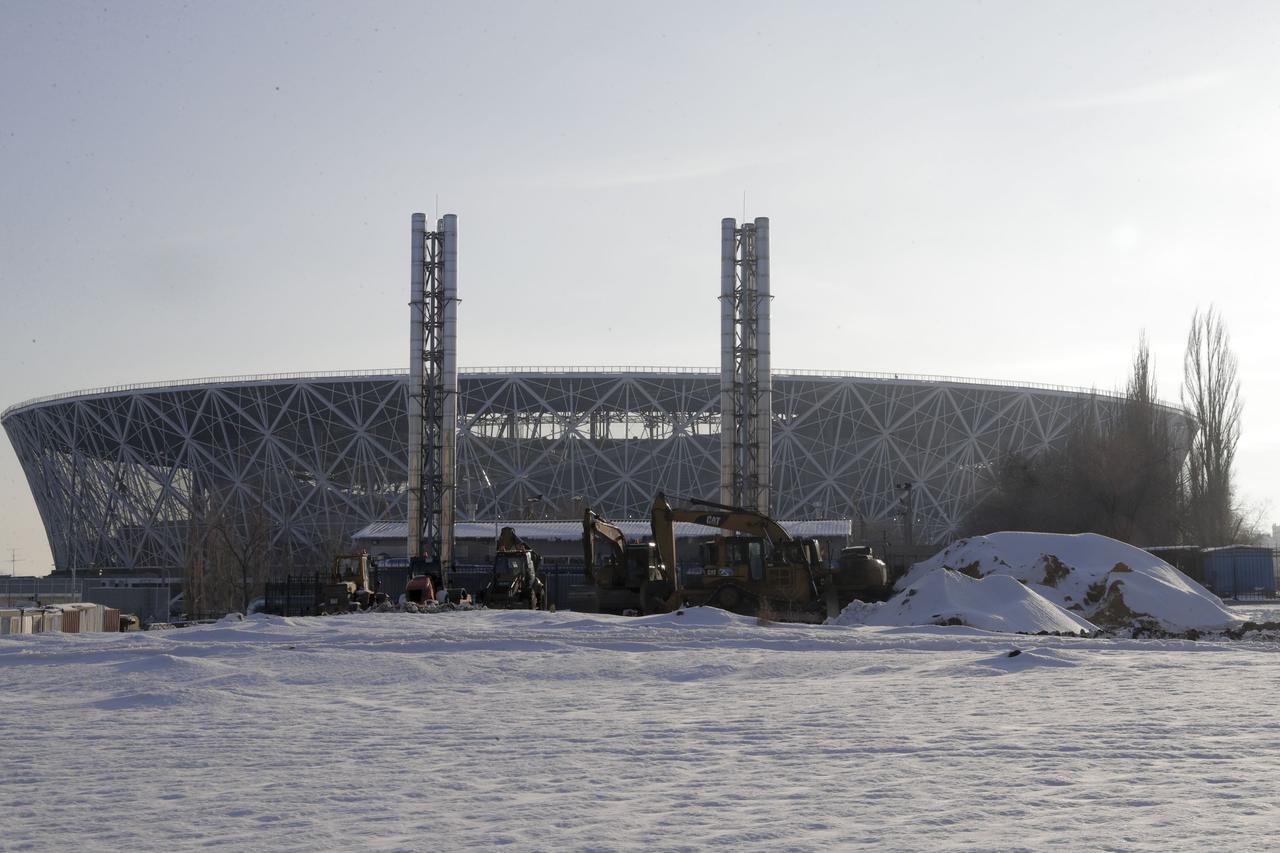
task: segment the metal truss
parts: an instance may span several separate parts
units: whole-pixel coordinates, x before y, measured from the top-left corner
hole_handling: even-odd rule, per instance
[[[178,568],[185,565],[190,544],[213,519],[222,519],[248,537],[251,527],[265,528],[272,561],[278,566],[309,566],[355,531],[374,521],[404,521],[407,507],[407,376],[384,374],[244,379],[80,394],[15,406],[2,419],[22,463],[60,568],[100,566]],[[678,496],[715,497],[720,485],[720,375],[712,370],[465,370],[459,377],[457,500],[459,520],[580,517],[583,503],[614,519],[644,519],[657,489]],[[773,372],[772,466],[775,515],[788,519],[845,517],[883,523],[900,511],[899,484],[912,483],[917,540],[945,542],[980,489],[986,468],[1009,451],[1036,452],[1062,443],[1077,417],[1108,419],[1119,409],[1117,399],[1088,392],[925,379]]]
[[[412,216],[410,361],[407,418],[407,554],[426,555],[439,561],[446,581],[452,563],[455,504],[457,409],[456,324],[456,257],[457,217],[450,213],[438,220],[436,231],[426,231],[426,215],[417,212]]]
[[[770,320],[769,219],[762,217],[738,227],[732,218],[722,220],[721,316],[721,410],[722,414],[720,502],[750,507],[771,515],[771,446],[772,406]]]

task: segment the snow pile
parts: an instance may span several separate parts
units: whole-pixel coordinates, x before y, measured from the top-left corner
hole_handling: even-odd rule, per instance
[[[890,604],[933,575],[949,576],[956,573],[983,579],[1006,576],[1022,582],[1050,602],[1081,615],[1100,627],[1113,628],[1143,626],[1173,632],[1222,629],[1237,626],[1241,620],[1223,605],[1221,600],[1156,556],[1135,547],[1101,535],[1005,532],[959,540],[929,560],[916,564],[896,585],[902,592]]]
[[[1014,633],[1065,633],[1094,632],[1095,626],[1079,616],[1066,610],[1011,577],[996,574],[982,578],[974,578],[946,568],[922,573],[917,580],[889,601],[871,605],[854,602],[834,620],[834,624],[891,626],[934,624],[962,624],[981,629]]]

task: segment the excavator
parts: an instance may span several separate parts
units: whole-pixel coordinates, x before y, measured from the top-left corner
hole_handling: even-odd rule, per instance
[[[588,508],[584,509],[583,526],[584,565],[587,577],[594,587],[594,608],[597,612],[614,614],[666,612],[669,608],[666,602],[675,591],[674,574],[659,557],[655,543],[629,543],[620,529]],[[597,566],[596,539],[602,540],[608,548],[606,562]]]
[[[661,558],[668,566],[675,563],[674,522],[688,522],[721,529],[732,535],[719,535],[700,545],[700,568],[682,576],[680,587],[668,600],[669,606],[705,604],[748,615],[774,614],[779,620],[813,622],[837,615],[856,593],[869,594],[858,586],[874,574],[860,561],[858,577],[843,583],[844,569],[829,570],[824,567],[818,540],[793,538],[778,522],[757,510],[690,499],[687,508],[673,509],[661,491],[655,498],[651,513],[652,532]],[[888,591],[880,586],[873,590],[878,597]]]
[[[548,609],[546,584],[540,576],[541,556],[519,537],[513,527],[503,527],[497,541],[493,570],[490,580],[480,595],[480,603],[490,608],[521,609]]]

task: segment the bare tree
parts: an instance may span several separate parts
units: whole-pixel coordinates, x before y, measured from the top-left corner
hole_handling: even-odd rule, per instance
[[[1240,519],[1234,508],[1233,465],[1240,436],[1242,411],[1236,357],[1220,315],[1211,306],[1207,312],[1196,311],[1189,331],[1184,359],[1183,405],[1196,427],[1187,461],[1187,498],[1191,533],[1203,545],[1231,543],[1240,531]]]
[[[1160,404],[1147,341],[1143,333],[1136,349],[1120,415],[1109,428],[1097,480],[1103,494],[1110,499],[1115,536],[1130,542],[1144,544],[1171,544],[1181,540],[1184,524],[1182,468],[1185,446],[1177,441],[1171,428],[1167,410]]]
[[[1183,511],[1181,476],[1182,452],[1170,428],[1167,410],[1159,403],[1146,336],[1139,339],[1120,410],[1112,417],[1103,417],[1103,408],[1096,400],[1076,420],[1062,445],[1031,456],[1007,456],[993,466],[989,492],[967,514],[961,530],[972,535],[1002,529],[1018,529],[1066,533],[1095,532],[1136,544],[1167,544],[1179,541]]]
[[[248,614],[252,589],[265,579],[264,565],[269,536],[269,529],[260,500],[242,520],[243,525],[233,525],[224,515],[223,520],[228,522],[215,525],[213,531],[221,541],[239,573],[240,610]]]
[[[188,609],[193,617],[215,615],[237,609],[247,613],[252,594],[266,579],[267,556],[271,526],[262,502],[258,499],[245,508],[234,501],[235,492],[217,493],[206,490],[193,508],[186,574]]]

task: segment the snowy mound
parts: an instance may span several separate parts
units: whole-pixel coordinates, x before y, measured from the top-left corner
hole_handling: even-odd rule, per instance
[[[946,568],[977,579],[1005,575],[1022,582],[1048,600],[1081,615],[1100,627],[1117,628],[1153,623],[1164,631],[1209,630],[1235,626],[1241,620],[1225,607],[1221,600],[1168,564],[1148,552],[1101,535],[1005,532],[959,540],[929,560],[916,564],[896,585],[904,591]]]
[[[1014,633],[1063,632],[1067,633],[1094,632],[1095,626],[1079,616],[1064,609],[1011,577],[996,574],[978,579],[945,568],[920,574],[918,579],[889,601],[874,606],[854,602],[834,620],[835,624],[892,626],[938,624],[962,624],[981,629]]]

